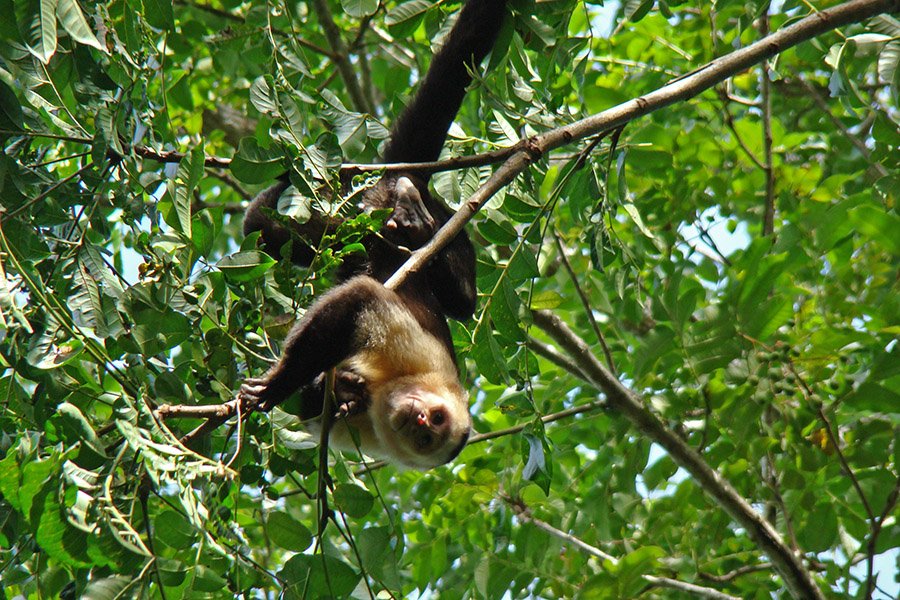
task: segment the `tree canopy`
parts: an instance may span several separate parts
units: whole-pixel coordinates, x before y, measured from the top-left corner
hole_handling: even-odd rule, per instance
[[[479,305],[475,320],[451,324],[478,432],[453,464],[423,473],[399,470],[355,455],[325,452],[301,425],[290,402],[268,413],[243,413],[232,399],[244,378],[264,372],[298,314],[335,281],[336,270],[382,217],[354,212],[354,195],[392,167],[377,164],[379,149],[459,9],[460,0],[105,0],[0,0],[0,478],[0,590],[5,597],[302,598],[645,598],[897,597],[900,545],[896,508],[900,487],[900,218],[896,205],[900,181],[900,4],[894,0],[744,2],[515,0],[494,51],[473,83],[432,178],[433,192],[458,213],[435,244],[465,224],[477,245]],[[245,202],[285,172],[294,186],[278,210],[301,221],[317,210],[342,215],[346,223],[324,240],[309,270],[264,252],[239,230]],[[410,269],[434,254],[430,245],[411,256]]]

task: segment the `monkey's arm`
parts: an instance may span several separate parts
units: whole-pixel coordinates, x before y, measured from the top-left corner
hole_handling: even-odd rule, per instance
[[[277,363],[261,377],[247,379],[238,394],[242,400],[256,405],[260,410],[269,410],[280,403],[298,389],[313,382],[319,374],[335,367],[356,352],[365,341],[358,331],[359,316],[366,309],[376,304],[391,304],[393,294],[376,281],[368,277],[361,276],[354,278],[330,291],[312,305],[286,338],[282,355]],[[391,310],[387,306],[381,310]]]

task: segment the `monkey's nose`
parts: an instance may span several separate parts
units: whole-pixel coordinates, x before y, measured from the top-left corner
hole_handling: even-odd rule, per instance
[[[427,425],[428,421],[427,417],[424,412],[422,412],[417,415],[417,421],[418,426],[422,427]]]

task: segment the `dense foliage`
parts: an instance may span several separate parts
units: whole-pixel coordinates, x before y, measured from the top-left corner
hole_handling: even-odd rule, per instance
[[[379,217],[355,215],[341,196],[340,164],[371,162],[459,5],[458,1],[270,0],[0,0],[0,401],[0,589],[5,597],[288,597],[595,598],[684,597],[679,581],[742,598],[788,595],[769,558],[699,484],[625,417],[607,408],[589,376],[534,323],[532,310],[546,309],[563,319],[642,401],[757,509],[799,554],[826,595],[894,596],[900,531],[896,524],[900,414],[900,217],[897,213],[900,21],[888,14],[824,34],[697,96],[630,123],[619,136],[580,140],[542,159],[490,201],[469,226],[478,244],[480,302],[476,320],[452,326],[471,390],[476,427],[483,435],[450,466],[423,473],[365,466],[352,456],[331,455],[327,466],[288,406],[214,427],[190,450],[179,439],[203,420],[166,417],[160,406],[220,404],[231,399],[245,376],[263,371],[291,322],[332,281],[335,268]],[[447,157],[494,150],[636,97],[834,2],[760,1],[595,2],[514,0],[514,15],[451,131]],[[343,211],[349,219],[305,272],[262,252],[240,234],[241,203],[289,168],[296,190],[283,212],[301,220],[310,210]],[[432,186],[449,205],[458,206],[495,168],[487,166],[437,173]]]

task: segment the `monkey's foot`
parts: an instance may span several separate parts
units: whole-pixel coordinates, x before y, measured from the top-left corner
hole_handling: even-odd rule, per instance
[[[247,378],[243,383],[238,393],[238,397],[245,409],[255,409],[267,412],[273,408],[276,403],[270,396],[269,391],[269,382],[264,378]]]
[[[368,408],[369,398],[364,378],[349,370],[341,370],[336,373],[335,387],[335,401],[337,405],[337,417],[349,417],[364,412]]]

